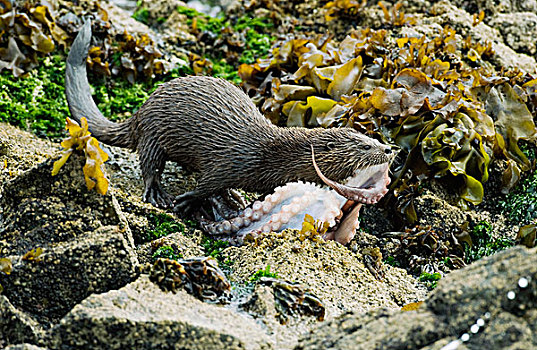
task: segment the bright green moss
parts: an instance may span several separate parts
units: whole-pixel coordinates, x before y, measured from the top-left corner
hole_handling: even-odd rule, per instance
[[[493,255],[495,252],[503,250],[514,245],[513,241],[509,239],[500,237],[495,239],[492,235],[492,226],[489,222],[482,221],[474,226],[470,234],[472,241],[472,246],[465,245],[465,261],[468,263],[481,259],[483,257]]]
[[[184,233],[186,228],[184,224],[180,222],[175,220],[172,216],[162,213],[157,214],[149,214],[148,218],[149,223],[155,228],[146,232],[144,239],[144,241],[151,241],[168,235],[177,232]]]
[[[439,280],[441,279],[442,275],[439,273],[432,273],[422,272],[418,279],[422,282],[426,282],[425,283],[428,289],[432,289],[436,288]]]
[[[159,247],[153,254],[152,256],[152,260],[154,263],[157,259],[162,258],[170,259],[175,260],[181,259],[183,258],[182,254],[178,253],[173,247],[169,246],[161,246],[163,247]]]
[[[14,78],[10,71],[5,70],[0,73],[0,121],[12,124],[26,130],[31,130],[39,136],[55,138],[62,136],[65,128],[65,118],[69,116],[68,106],[65,97],[64,86],[65,62],[62,56],[56,55],[39,60],[39,66],[31,71],[23,77]]]
[[[254,273],[249,279],[249,283],[253,283],[257,282],[260,278],[264,277],[273,278],[277,278],[279,277],[277,273],[275,272],[270,272],[270,265],[267,265],[265,269],[261,269]]]

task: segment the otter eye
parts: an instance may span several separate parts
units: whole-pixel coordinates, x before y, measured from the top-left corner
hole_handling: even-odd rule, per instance
[[[333,142],[329,142],[326,144],[326,148],[327,150],[331,150],[335,148],[335,143]]]
[[[371,149],[371,145],[365,145],[363,148],[366,150],[370,150]]]

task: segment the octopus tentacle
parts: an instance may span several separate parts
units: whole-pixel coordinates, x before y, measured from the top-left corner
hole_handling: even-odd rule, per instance
[[[346,245],[353,237],[358,226],[359,211],[362,205],[376,203],[387,191],[387,186],[390,181],[388,174],[389,164],[385,163],[358,170],[343,185],[328,179],[323,175],[315,162],[315,158],[312,147],[312,162],[319,176],[330,188],[322,188],[314,183],[294,182],[276,188],[273,193],[268,195],[261,201],[256,201],[249,207],[240,212],[236,217],[218,222],[202,222],[202,227],[208,234],[233,236],[223,238],[240,243],[247,233],[254,233],[285,230],[286,228],[301,229],[305,214],[309,214],[316,219],[329,224],[332,229],[323,237],[328,240],[335,240]],[[343,212],[347,213],[344,217]]]
[[[251,206],[240,212],[238,216],[232,219],[214,223],[202,222],[202,228],[208,233],[214,235],[228,234],[243,235],[250,232],[275,231],[291,228],[300,227],[304,218],[304,211],[308,211],[310,215],[321,217],[326,221],[333,225],[336,217],[340,215],[341,199],[331,191],[327,191],[312,183],[297,182],[276,188],[273,194],[267,195],[263,201],[255,201]]]

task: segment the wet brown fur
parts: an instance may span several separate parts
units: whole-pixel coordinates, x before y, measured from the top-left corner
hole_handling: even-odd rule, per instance
[[[175,79],[160,86],[131,118],[122,123],[113,123],[104,118],[95,105],[91,97],[85,69],[85,60],[91,36],[90,26],[86,23],[73,45],[68,59],[66,78],[66,93],[73,118],[77,120],[87,115],[91,133],[99,140],[108,144],[137,150],[139,156],[146,189],[144,199],[163,206],[169,199],[160,186],[160,177],[166,161],[174,161],[189,170],[200,172],[197,189],[179,197],[183,200],[195,200],[219,193],[228,188],[241,188],[248,191],[267,192],[288,182],[299,180],[321,182],[312,165],[310,144],[314,146],[317,163],[325,175],[332,180],[340,181],[352,175],[357,168],[383,163],[389,160],[389,147],[384,145],[349,128],[329,129],[283,128],[275,126],[263,117],[247,95],[236,86],[222,79],[199,76],[192,76]]]

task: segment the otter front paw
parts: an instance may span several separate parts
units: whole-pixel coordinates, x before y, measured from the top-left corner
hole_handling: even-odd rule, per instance
[[[153,206],[164,209],[171,208],[173,204],[173,197],[168,194],[159,187],[157,186],[148,186],[145,191],[143,198],[145,202],[151,203]]]

